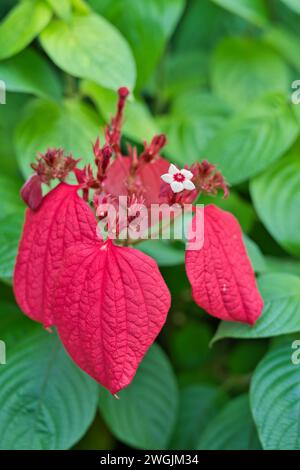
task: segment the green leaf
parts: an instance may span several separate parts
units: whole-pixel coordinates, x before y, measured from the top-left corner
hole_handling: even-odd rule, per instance
[[[166,153],[180,165],[191,164],[198,160],[202,160],[203,153],[208,144],[223,126],[228,113],[227,109],[221,101],[210,94],[193,91],[185,94],[179,95],[178,99],[174,101],[171,114],[158,118],[158,122],[162,129],[168,137],[168,143],[166,147]]]
[[[300,331],[300,277],[285,273],[267,273],[260,276],[258,280],[258,286],[264,300],[264,308],[261,316],[257,321],[254,326],[249,326],[245,324],[222,321],[219,325],[218,329],[212,341],[212,343],[225,337],[246,338],[259,338],[276,336]]]
[[[185,263],[185,250],[184,245],[177,247],[165,240],[145,240],[137,245],[138,249],[147,254],[156,260],[159,266],[173,266]]]
[[[290,87],[290,75],[288,67],[276,52],[269,46],[261,41],[247,38],[225,38],[218,46],[213,56],[212,63],[212,84],[214,92],[234,109],[240,110],[245,109],[254,101],[258,100],[268,93],[279,92],[286,94]]]
[[[267,271],[266,263],[263,255],[260,249],[256,243],[246,235],[244,234],[243,238],[247,251],[249,257],[251,261],[254,271],[258,273]]]
[[[280,0],[292,10],[296,13],[300,14],[300,5],[298,0]]]
[[[81,157],[83,163],[90,163],[93,161],[92,150],[92,144],[100,132],[97,116],[91,108],[86,104],[77,100],[67,100],[62,105],[46,100],[34,100],[27,108],[23,119],[19,124],[16,131],[15,142],[18,161],[21,169],[23,173],[26,177],[31,174],[30,163],[34,161],[34,157],[40,152],[45,152],[48,148],[55,147],[59,147],[64,148],[67,153],[71,152],[75,158]]]
[[[213,419],[224,404],[227,398],[220,388],[210,385],[191,385],[180,390],[179,403],[179,413],[173,437],[171,443],[172,449],[186,450],[190,449],[192,450],[196,448],[201,434],[209,422]]]
[[[20,310],[15,303],[1,300],[0,305],[0,340],[4,341],[6,346],[6,350],[8,357],[6,358],[8,363],[10,355],[10,350],[21,341],[26,337],[41,328],[41,327],[38,323],[31,320],[25,315]],[[0,372],[0,378],[1,376],[1,370]]]
[[[41,42],[44,49],[56,65],[66,72],[76,77],[85,78],[93,81],[107,88],[115,90],[121,86],[126,86],[132,90],[135,83],[135,64],[130,49],[125,40],[115,28],[103,18],[95,14],[87,15],[74,15],[68,24],[60,20],[53,20],[43,32],[41,36]]]
[[[22,183],[21,179],[14,178],[10,178],[4,175],[0,175],[0,220],[5,217],[12,213],[19,212],[24,208],[24,206],[19,193]]]
[[[261,448],[254,423],[251,415],[248,395],[241,395],[226,404],[216,417],[211,420],[201,436],[198,448],[200,450],[257,450]]]
[[[24,214],[24,210],[12,213],[5,217],[0,219],[0,280],[10,283],[12,278],[18,246],[19,241],[21,234],[23,224]]]
[[[300,261],[295,260],[291,258],[278,258],[271,256],[266,256],[265,259],[266,268],[266,272],[277,272],[293,274],[297,276],[300,276]]]
[[[219,7],[210,0],[188,0],[185,13],[179,24],[174,38],[172,38],[175,45],[176,49],[183,52],[204,50],[206,52],[211,50],[219,41],[223,36],[247,34],[249,30],[249,23],[237,16]]]
[[[208,84],[208,55],[203,50],[195,51],[186,51],[169,54],[164,60],[161,66],[157,71],[155,83],[156,85],[156,93],[164,98],[164,100],[171,100],[184,93],[193,90],[197,91]]]
[[[267,10],[263,0],[243,0],[242,2],[239,0],[212,0],[217,4],[240,16],[246,20],[258,26],[266,26],[268,22]]]
[[[9,352],[7,364],[0,369],[0,399],[2,404],[0,414],[1,449],[52,450],[68,449],[85,433],[95,415],[98,397],[98,385],[77,367],[65,352],[56,334],[49,334],[45,330],[26,337],[12,348]]]
[[[52,14],[50,9],[44,2],[40,1],[24,0],[12,9],[0,24],[0,60],[8,58],[19,52],[23,49],[46,27],[50,20]]]
[[[71,0],[58,0],[60,1],[54,0],[46,0],[49,5],[55,14],[60,18],[67,21],[70,20],[72,11],[72,7]]]
[[[283,341],[276,343],[272,349],[263,359],[254,373],[252,380],[250,392],[251,409],[257,426],[260,439],[264,450],[299,450],[300,446],[299,421],[300,417],[299,412],[300,408],[299,369],[299,365],[292,363],[292,354],[295,353],[295,359],[299,360],[299,345],[293,344],[293,340],[299,338],[299,335],[294,338],[289,337]]]
[[[190,321],[188,324],[182,325],[178,328],[174,328],[171,335],[170,342],[170,350],[172,361],[176,368],[180,370],[197,369],[206,361],[209,354],[209,342],[212,336],[212,328],[207,324],[194,321]]]
[[[298,210],[300,203],[300,163],[297,148],[293,148],[287,156],[251,182],[251,194],[255,207],[260,219],[277,242],[291,254],[300,256],[300,220],[298,216]]]
[[[13,58],[0,62],[0,77],[5,83],[7,91],[22,93],[31,93],[40,97],[53,98],[59,98],[62,93],[60,82],[52,69],[42,56],[32,49],[28,49]]]
[[[143,449],[165,449],[168,443],[174,428],[177,413],[178,393],[175,377],[170,364],[166,356],[158,345],[154,344],[150,349],[141,364],[131,384],[119,393],[119,401],[107,391],[103,389],[100,394],[100,409],[103,417],[111,431],[118,439],[130,446]]]
[[[290,106],[286,102],[284,97],[280,95],[271,95],[261,101],[252,105],[249,109],[241,114],[237,115],[226,123],[223,127],[213,138],[205,150],[205,154],[210,162],[218,165],[223,174],[230,183],[235,184],[242,182],[255,175],[270,165],[285,153],[294,142],[299,132],[298,125]]]
[[[145,104],[141,101],[129,99],[126,105],[123,130],[124,134],[133,140],[138,142],[151,141],[153,136],[159,133],[159,129]],[[81,84],[81,88],[82,92],[93,100],[99,111],[103,116],[106,122],[109,122],[110,118],[115,114],[117,107],[117,101],[118,97],[115,92],[101,87],[95,83],[88,81],[83,81]]]
[[[1,176],[8,176],[18,180],[20,179],[14,146],[13,138],[16,126],[20,119],[21,110],[24,108],[30,99],[29,95],[6,92],[6,105],[0,105],[0,139],[1,143],[0,148],[1,172]],[[0,192],[1,194],[1,187]]]
[[[132,49],[136,61],[138,74],[137,78],[139,87],[144,84],[157,64],[163,52],[166,42],[175,28],[184,8],[185,0],[149,0],[145,1],[127,0],[102,1],[96,0],[89,1],[97,11],[104,16],[117,27],[128,41]]]
[[[288,30],[281,28],[276,27],[275,29],[274,27],[267,30],[264,36],[264,40],[280,53],[289,64],[293,66],[299,73],[300,69],[300,58],[298,53],[300,46],[300,41],[298,35],[294,34]]]

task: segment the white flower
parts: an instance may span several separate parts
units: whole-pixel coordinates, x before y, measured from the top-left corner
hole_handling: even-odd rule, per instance
[[[169,168],[168,173],[161,175],[161,179],[166,183],[170,184],[171,188],[174,193],[178,193],[184,190],[191,190],[195,189],[195,186],[191,180],[194,174],[190,171],[185,169],[180,170],[172,163]]]

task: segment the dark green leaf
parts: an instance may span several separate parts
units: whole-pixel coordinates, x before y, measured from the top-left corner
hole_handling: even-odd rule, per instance
[[[175,265],[184,264],[185,258],[185,248],[183,244],[179,247],[173,245],[169,242],[165,240],[147,240],[138,244],[137,248],[150,256],[156,260],[159,266],[173,266]]]
[[[259,277],[258,284],[259,288],[264,300],[264,308],[261,316],[254,326],[238,323],[222,321],[212,341],[214,342],[225,337],[246,338],[259,338],[276,336],[300,331],[300,277],[285,273],[268,273]]]
[[[171,448],[176,449],[184,450],[191,449],[195,449],[199,441],[199,438],[208,424],[216,415],[223,405],[227,398],[223,392],[215,386],[209,385],[191,385],[180,390],[179,401],[179,414],[175,429],[174,435],[171,442]]]
[[[143,360],[131,384],[118,394],[119,401],[107,391],[103,389],[100,394],[100,410],[109,428],[119,440],[133,447],[144,449],[165,449],[168,443],[174,428],[177,413],[178,393],[176,381],[169,361],[159,346],[155,344],[151,348]]]
[[[257,244],[251,239],[246,235],[244,233],[244,241],[247,251],[249,257],[251,261],[254,271],[258,273],[267,271],[266,265],[264,257]]]
[[[258,26],[264,26],[268,23],[268,19],[267,10],[265,4],[263,0],[242,0],[244,1],[236,0],[212,0],[217,4],[240,16],[246,20]]]
[[[298,0],[281,0],[283,3],[287,5],[290,9],[299,14],[300,14],[300,5]]]
[[[0,279],[6,282],[11,282],[18,246],[19,241],[21,234],[23,224],[24,212],[23,210],[15,213],[12,213],[3,218],[0,218]]]
[[[2,404],[0,412],[0,421],[1,437],[0,448],[12,450],[31,449],[37,450],[54,449],[68,449],[84,434],[94,417],[98,398],[98,385],[79,369],[67,355],[56,335],[42,331],[25,337],[7,352],[7,364],[0,369],[0,399]]]
[[[300,407],[299,370],[299,344],[294,344],[293,341],[299,339],[299,335],[294,338],[289,337],[283,341],[274,344],[273,348],[263,359],[256,370],[252,380],[250,393],[251,407],[258,431],[264,450],[299,450],[300,446],[299,421],[300,417],[299,413]],[[293,359],[298,361],[295,363],[292,362]]]
[[[200,439],[198,450],[256,450],[261,448],[249,406],[249,399],[248,395],[241,395],[225,405],[216,417],[209,423]]]

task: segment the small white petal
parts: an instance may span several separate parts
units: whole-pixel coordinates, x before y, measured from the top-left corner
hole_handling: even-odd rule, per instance
[[[171,188],[174,193],[178,193],[184,190],[184,186],[183,183],[175,181],[174,180],[171,184]]]
[[[169,174],[173,175],[180,172],[178,168],[173,164],[171,164],[168,171]]]
[[[192,190],[195,189],[195,186],[193,182],[187,179],[187,181],[186,179],[183,183],[184,189],[188,190]]]
[[[194,176],[192,172],[186,169],[182,169],[180,173],[184,175],[186,179],[187,178],[189,180],[193,178],[193,176]]]
[[[173,179],[173,175],[172,175],[168,173],[161,175],[161,179],[165,182],[170,184],[171,182],[172,184]]]

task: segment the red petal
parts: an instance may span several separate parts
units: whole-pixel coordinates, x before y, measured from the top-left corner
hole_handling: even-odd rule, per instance
[[[42,323],[47,327],[53,324],[53,320],[50,306],[65,249],[71,244],[86,238],[95,240],[96,226],[96,219],[90,208],[77,194],[78,186],[72,186],[61,183],[45,197],[37,211],[26,209],[25,223],[21,240],[14,273],[14,290],[17,301],[22,310],[31,318]]]
[[[242,232],[238,223],[233,215],[220,209],[213,205],[207,205],[204,210],[204,244],[201,250],[186,250],[186,271],[191,284],[195,302],[213,316],[229,321],[234,321],[254,324],[262,312],[263,301],[257,287],[254,273],[242,240]]]
[[[157,203],[162,202],[161,198],[159,197],[161,184],[162,184],[161,175],[168,172],[168,170],[170,163],[161,157],[149,163],[145,162],[141,162],[136,174],[138,180],[139,180],[145,202],[148,207],[153,203]],[[129,175],[131,161],[130,157],[120,157],[113,162],[108,172],[107,179],[105,182],[105,188],[106,192],[116,196],[127,194],[127,183]]]
[[[135,249],[115,246],[109,241],[104,244],[79,244],[73,247],[67,252],[55,303],[56,323],[63,344],[73,359],[80,367],[114,394],[130,383],[142,358],[159,333],[165,321],[170,305],[170,294],[154,260]]]

